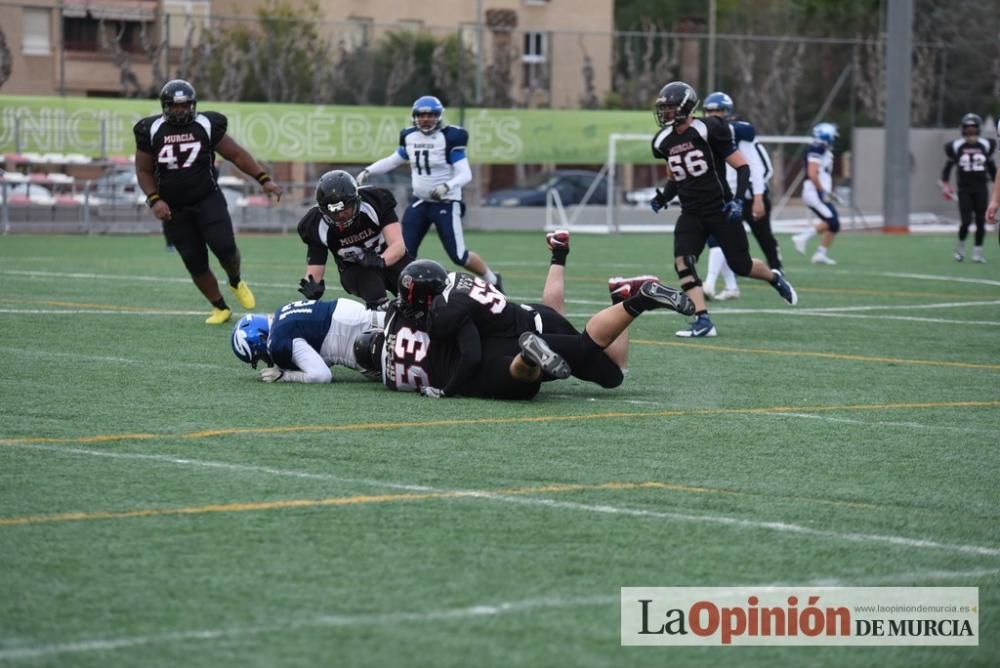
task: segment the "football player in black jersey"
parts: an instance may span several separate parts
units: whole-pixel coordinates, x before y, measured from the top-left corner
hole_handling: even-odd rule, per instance
[[[368,308],[375,308],[387,300],[386,291],[395,295],[400,272],[414,259],[407,253],[395,208],[396,201],[391,192],[383,188],[357,185],[356,179],[344,170],[333,170],[321,175],[316,190],[316,205],[308,210],[298,224],[299,236],[308,248],[306,258],[306,276],[300,282],[299,291],[308,299],[319,299],[325,291],[325,272],[328,255],[332,252],[345,291],[364,300]]]
[[[961,262],[965,257],[965,243],[969,228],[974,218],[976,226],[973,256],[973,262],[985,262],[982,248],[985,235],[985,217],[989,195],[989,180],[996,181],[997,169],[992,157],[996,147],[996,141],[981,136],[982,119],[974,113],[964,115],[961,121],[962,138],[947,143],[944,148],[947,158],[939,184],[946,199],[955,199],[955,194],[949,184],[952,167],[957,165],[958,202],[961,221],[954,256],[955,260]]]
[[[136,145],[135,166],[138,183],[155,217],[162,221],[168,242],[175,247],[197,287],[212,305],[213,311],[205,323],[222,325],[231,318],[231,310],[220,292],[218,282],[209,265],[207,248],[214,254],[227,274],[230,287],[243,308],[254,309],[256,299],[240,274],[241,260],[225,198],[217,185],[214,161],[217,152],[260,183],[265,193],[281,198],[282,190],[268,175],[251,155],[227,134],[227,118],[216,112],[197,112],[195,89],[185,80],[172,80],[163,87],[159,96],[163,114],[142,119],[134,127]]]
[[[651,203],[654,213],[665,207],[670,200],[679,195],[682,211],[677,221],[674,236],[675,268],[683,289],[695,304],[697,318],[687,329],[676,332],[681,337],[717,336],[717,331],[708,316],[701,281],[696,272],[696,263],[709,235],[714,235],[724,253],[727,262],[736,274],[769,282],[789,304],[797,304],[797,295],[780,270],[768,268],[767,264],[750,256],[747,237],[742,224],[744,198],[749,184],[750,170],[746,160],[735,146],[728,125],[719,117],[696,119],[691,116],[699,101],[692,86],[676,80],[662,88],[655,102],[654,115],[661,130],[652,141],[653,156],[667,161],[669,181],[663,192],[657,194]],[[736,170],[737,179],[736,192],[731,192],[725,177],[725,162]]]

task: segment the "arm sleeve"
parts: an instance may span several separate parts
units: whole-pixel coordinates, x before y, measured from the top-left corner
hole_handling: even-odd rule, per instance
[[[472,173],[467,159],[463,159],[453,164],[454,174],[451,179],[448,180],[447,184],[450,188],[461,187],[469,183],[472,179]]]
[[[736,189],[735,188],[734,199],[742,202],[745,197],[750,181],[751,170],[749,165],[743,165],[735,169],[737,178]]]
[[[750,171],[749,177],[750,181],[751,193],[753,195],[763,194],[765,189],[765,167],[753,143],[749,141],[740,141],[740,150],[747,161]]]
[[[661,159],[665,159],[665,156],[663,156],[655,142],[656,142],[656,137],[654,137],[651,143],[651,151],[654,158]]]
[[[309,345],[304,339],[296,338],[292,344],[292,358],[295,364],[302,371],[285,370],[280,380],[284,382],[313,383],[328,383],[332,381],[332,373],[318,352]]]
[[[471,322],[466,322],[458,332],[455,339],[459,349],[460,355],[448,384],[443,389],[446,396],[453,396],[461,393],[461,390],[472,377],[481,363],[482,353],[481,343],[478,330]]]
[[[671,180],[666,183],[663,190],[664,196],[665,201],[669,202],[674,199],[678,195],[679,191],[679,184],[675,181]]]
[[[951,143],[947,143],[944,148],[947,159],[942,172],[941,181],[945,183],[949,181],[952,168],[955,164],[955,158]]]
[[[388,156],[373,163],[365,168],[370,174],[379,174],[388,172],[408,162],[407,157],[400,155],[400,151],[396,151]]]
[[[308,212],[299,222],[297,226],[297,230],[301,240],[307,245],[307,263],[311,265],[326,265],[328,257],[329,249],[318,239],[318,235],[313,233],[310,218],[310,212]]]
[[[737,150],[734,140],[733,134],[728,125],[718,117],[709,117],[705,119],[708,130],[708,142],[711,148],[724,158],[729,156]]]
[[[145,118],[134,125],[133,129],[136,145],[136,149],[145,153],[152,153],[151,138],[149,132],[149,124]]]

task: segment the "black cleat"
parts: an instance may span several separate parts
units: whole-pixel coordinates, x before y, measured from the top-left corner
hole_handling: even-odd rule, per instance
[[[643,296],[648,298],[665,307],[684,315],[694,315],[696,308],[694,303],[683,291],[672,288],[655,281],[650,281],[645,283],[640,287],[639,292]]]
[[[502,293],[504,293],[502,277],[500,273],[495,273],[496,280],[492,284]]]
[[[568,363],[558,354],[554,352],[540,336],[532,332],[523,332],[519,338],[519,346],[525,358],[539,367],[546,374],[557,379],[565,379],[571,375],[571,369]]]

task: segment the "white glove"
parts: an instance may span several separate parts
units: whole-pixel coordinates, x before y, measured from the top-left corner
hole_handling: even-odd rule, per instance
[[[442,389],[428,386],[425,386],[420,388],[420,393],[423,397],[436,399],[445,397],[444,391]]]
[[[283,370],[277,367],[264,367],[260,373],[260,377],[263,382],[272,383],[281,379],[284,373]]]
[[[364,184],[367,180],[370,175],[369,169],[364,169],[357,175],[356,179],[357,185],[360,186]]]
[[[436,201],[440,201],[444,199],[448,192],[450,188],[445,184],[440,184],[435,186],[430,193],[430,199]]]

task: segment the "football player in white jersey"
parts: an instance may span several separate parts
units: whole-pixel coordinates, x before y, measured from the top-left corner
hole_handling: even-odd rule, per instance
[[[807,178],[803,184],[802,197],[803,201],[821,220],[791,238],[798,253],[805,254],[806,245],[811,238],[817,234],[821,234],[821,241],[811,259],[814,264],[833,265],[837,262],[828,256],[827,252],[840,228],[839,216],[832,202],[833,145],[838,135],[837,126],[831,123],[821,122],[814,127],[812,133],[814,140],[807,150],[805,161]]]
[[[369,310],[359,303],[349,299],[342,298],[328,301],[303,300],[286,304],[271,315],[254,313],[247,314],[237,323],[232,332],[231,343],[234,354],[241,360],[256,369],[258,362],[263,361],[266,366],[260,372],[260,379],[265,382],[329,383],[334,379],[329,366],[340,365],[364,372],[357,361],[355,345],[363,333],[372,329],[382,329],[386,312]]]
[[[452,261],[502,289],[501,279],[477,253],[468,250],[465,245],[462,227],[465,205],[462,199],[462,187],[471,181],[472,175],[467,156],[468,132],[461,127],[447,125],[444,121],[444,108],[438,97],[422,96],[415,101],[412,108],[412,126],[400,132],[399,147],[390,155],[373,163],[360,172],[357,177],[358,184],[363,184],[369,175],[385,173],[408,162],[411,167],[414,201],[407,207],[402,220],[403,234],[406,248],[412,256],[417,257],[420,245],[432,224],[436,227],[439,238]]]

